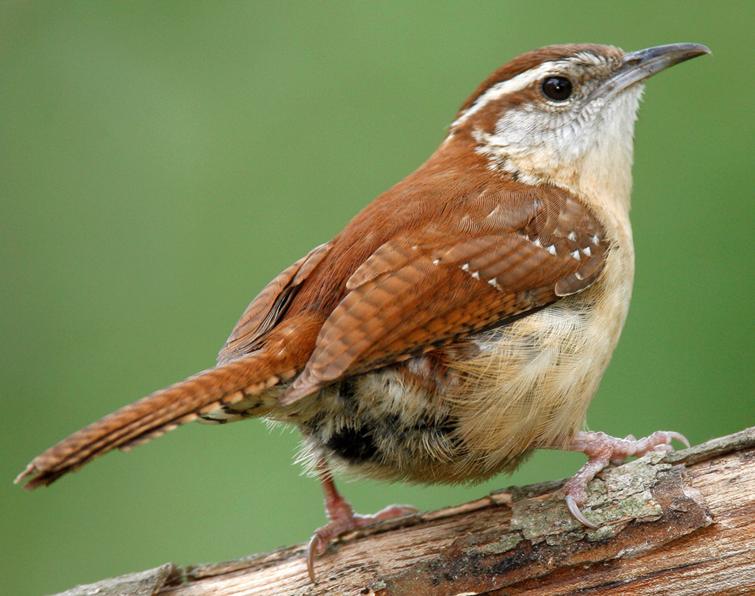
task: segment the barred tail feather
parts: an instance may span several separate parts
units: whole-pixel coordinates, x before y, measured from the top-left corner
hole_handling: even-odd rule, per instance
[[[259,394],[280,380],[265,352],[256,352],[200,373],[120,409],[64,439],[35,458],[16,479],[15,483],[26,482],[25,488],[31,489],[52,483],[61,476],[116,448],[125,450],[148,441],[227,404],[233,404],[247,396]],[[260,404],[259,414],[263,414],[272,404]]]

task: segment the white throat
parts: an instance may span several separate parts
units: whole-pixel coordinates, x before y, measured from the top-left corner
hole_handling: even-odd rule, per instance
[[[634,127],[642,86],[636,85],[604,105],[594,102],[581,111],[578,117],[568,114],[552,113],[548,114],[531,107],[508,111],[498,120],[495,131],[491,133],[477,129],[473,131],[478,153],[488,156],[491,169],[505,171],[526,184],[552,184],[566,189],[592,204],[598,201],[626,217],[629,209],[632,182],[633,140]]]

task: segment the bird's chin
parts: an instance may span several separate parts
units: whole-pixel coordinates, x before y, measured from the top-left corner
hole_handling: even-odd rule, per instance
[[[601,196],[606,204],[617,208],[623,212],[628,211],[630,202],[634,130],[639,104],[645,85],[640,82],[624,90],[601,107],[579,163],[574,166],[576,179],[574,191],[584,196]]]

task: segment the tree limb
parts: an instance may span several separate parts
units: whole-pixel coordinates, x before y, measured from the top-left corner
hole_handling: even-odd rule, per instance
[[[302,545],[224,563],[179,567],[169,563],[155,569],[72,589],[66,596],[168,594],[186,596],[233,594],[352,594],[397,595],[434,594],[572,594],[585,591],[624,594],[691,594],[710,593],[743,594],[755,592],[755,426],[747,430],[669,455],[654,453],[603,472],[590,486],[590,496],[584,510],[591,520],[601,523],[598,530],[587,530],[570,517],[559,493],[560,481],[497,491],[477,501],[382,524],[345,537],[317,562],[318,583],[312,584],[308,578]]]

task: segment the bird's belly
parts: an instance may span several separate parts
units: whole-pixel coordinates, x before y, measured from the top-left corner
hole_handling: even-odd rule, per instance
[[[512,466],[523,453],[535,448],[564,446],[582,428],[590,401],[596,391],[619,336],[624,317],[621,312],[616,313],[617,319],[607,321],[581,300],[565,300],[511,325],[495,329],[476,338],[481,350],[476,358],[453,364],[466,380],[459,395],[451,397],[455,404],[454,410],[459,420],[459,434],[470,452],[470,458],[481,471],[493,473]]]
[[[470,345],[476,346],[463,357],[449,349],[439,351],[444,357],[442,371],[425,356],[354,378],[321,392],[312,416],[300,425],[305,438],[305,459],[327,458],[336,467],[361,476],[435,483],[483,480],[501,471],[513,469],[533,448],[564,446],[583,425],[589,403],[596,390],[617,341],[627,311],[628,293],[606,293],[600,282],[587,291],[565,299],[517,321],[470,337]]]

